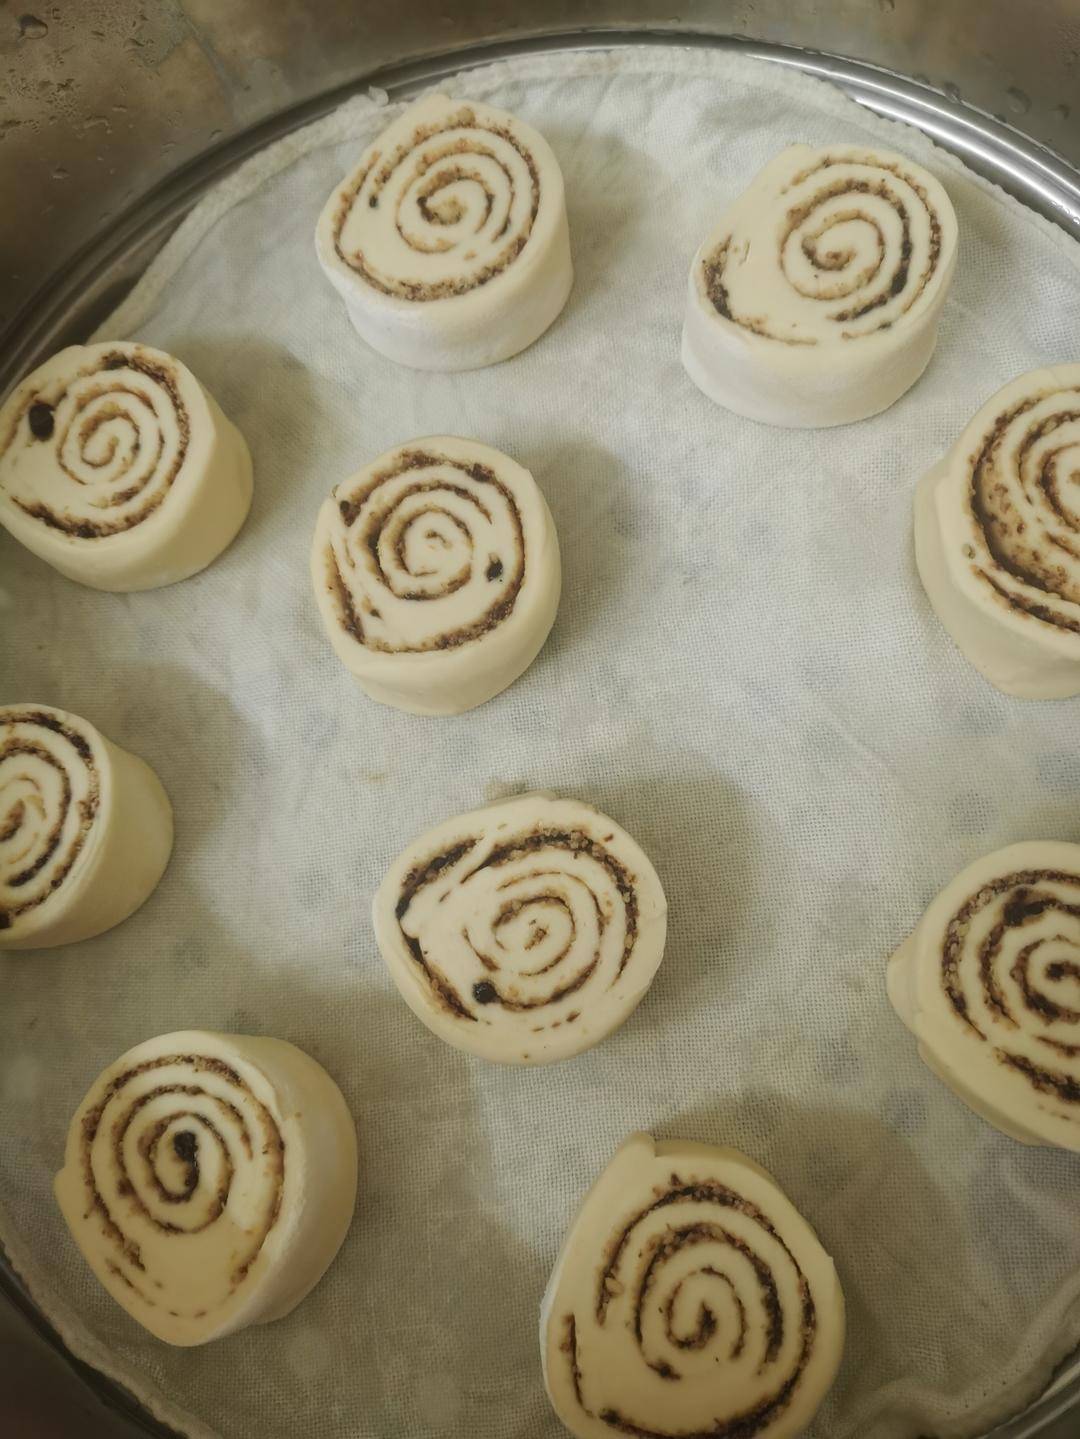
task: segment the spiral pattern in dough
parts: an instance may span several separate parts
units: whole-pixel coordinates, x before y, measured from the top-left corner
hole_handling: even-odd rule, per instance
[[[919,304],[942,262],[942,223],[939,200],[929,194],[926,176],[900,158],[842,147],[820,154],[776,188],[769,200],[711,247],[702,260],[707,295],[718,315],[754,334],[786,344],[811,345],[833,338],[853,339],[889,328]],[[744,284],[742,263],[752,251],[765,251],[763,260],[778,281],[768,296]]]
[[[999,1063],[1080,1127],[1080,872],[1029,869],[1005,874],[986,883],[948,920],[941,949],[941,982],[950,1006],[968,1030],[987,1044]]]
[[[320,513],[312,549],[312,581],[326,630],[340,658],[374,699],[423,714],[456,713],[486,701],[517,678],[530,664],[552,628],[560,593],[559,544],[548,508],[529,472],[499,452],[474,442],[444,436],[420,440],[385,455],[336,489]]]
[[[150,1309],[162,1304],[173,1317],[200,1318],[194,1311],[182,1315],[155,1270],[155,1254],[174,1236],[195,1236],[210,1230],[223,1217],[234,1190],[243,1194],[247,1221],[243,1229],[230,1224],[230,1263],[204,1276],[213,1281],[198,1302],[203,1311],[226,1300],[242,1284],[279,1215],[284,1173],[284,1146],[276,1119],[237,1070],[213,1055],[188,1053],[157,1056],[112,1075],[101,1097],[82,1119],[81,1161],[88,1210],[94,1214],[113,1251],[110,1268]]]
[[[418,303],[463,295],[493,280],[511,266],[529,240],[541,203],[541,173],[522,128],[463,102],[438,117],[416,124],[404,140],[370,151],[366,163],[339,196],[333,227],[333,243],[338,258],[379,293]]]
[[[675,1142],[659,1145],[643,1134],[626,1143],[587,1200],[572,1230],[545,1301],[543,1342],[548,1389],[562,1420],[577,1436],[632,1435],[642,1439],[773,1439],[802,1432],[832,1380],[843,1336],[843,1303],[831,1264],[812,1233],[766,1175],[737,1153]]]
[[[626,834],[589,806],[532,794],[467,815],[415,842],[394,866],[376,898],[375,917],[380,946],[406,999],[434,1031],[458,1046],[504,1062],[537,1063],[564,1057],[592,1045],[626,1018],[648,986],[662,957],[666,909],[659,881],[644,855]]]
[[[431,94],[409,106],[367,147],[353,171],[332,191],[316,227],[316,250],[322,270],[343,299],[353,326],[370,346],[395,362],[423,370],[452,371],[483,367],[509,358],[533,343],[557,319],[571,291],[573,276],[563,179],[556,157],[542,136],[512,114],[475,102]]]
[[[78,539],[89,540],[120,534],[143,523],[165,500],[185,461],[191,434],[191,419],[181,394],[179,379],[167,356],[134,347],[97,346],[69,353],[79,356],[78,366],[62,378],[53,378],[39,391],[28,387],[9,416],[0,439],[0,488],[7,489],[11,502],[26,516],[53,530]],[[4,460],[14,447],[48,452],[51,461],[47,485],[24,491],[4,470]]]
[[[1080,368],[1074,384],[1035,383],[1028,394],[1005,405],[986,427],[971,461],[970,504],[974,530],[973,553],[967,557],[979,578],[1013,610],[1080,637]]]
[[[889,968],[889,992],[894,1005],[921,1042],[926,1059],[972,1106],[1004,1131],[1029,1141],[1080,1149],[1080,845],[1030,841],[991,854],[961,873],[934,901],[910,940],[895,954]]]
[[[65,902],[64,886],[87,849],[101,804],[101,775],[91,736],[75,717],[36,707],[7,707],[0,710],[0,934],[27,919],[31,912],[51,902],[53,909]]]
[[[525,577],[525,541],[522,517],[513,491],[489,465],[420,448],[396,451],[388,464],[335,492],[339,522],[329,540],[326,561],[335,591],[341,627],[360,645],[385,653],[411,653],[450,649],[482,637],[509,617]],[[471,603],[464,615],[461,592],[468,589]]]
[[[943,458],[920,479],[915,498],[915,550],[920,577],[939,618],[968,659],[1003,692],[1029,698],[1063,698],[1080,691],[1080,363],[1029,371],[1004,387],[981,408]]]
[[[336,1253],[350,1221],[355,1198],[357,1154],[354,1126],[339,1089],[315,1060],[282,1040],[185,1030],[149,1040],[130,1050],[97,1078],[69,1127],[64,1167],[56,1179],[56,1194],[66,1221],[83,1255],[111,1295],[152,1333],[172,1344],[196,1345],[252,1323],[266,1322],[288,1312],[316,1283]]]
[[[901,156],[848,146],[817,150],[798,144],[777,155],[730,206],[698,250],[690,270],[682,343],[682,362],[691,379],[708,398],[734,412],[763,423],[791,428],[818,428],[856,422],[887,409],[916,382],[930,361],[957,254],[958,226],[949,198],[935,176]]]

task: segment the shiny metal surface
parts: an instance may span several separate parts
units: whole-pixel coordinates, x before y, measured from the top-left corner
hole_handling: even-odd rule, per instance
[[[8,200],[0,239],[0,394],[40,356],[86,331],[116,302],[206,187],[258,147],[333,107],[351,90],[373,82],[401,94],[442,75],[527,48],[659,43],[739,45],[760,58],[821,75],[876,112],[917,125],[1080,238],[1080,0],[832,0],[742,0],[652,6],[642,3],[543,4],[520,14],[494,1],[469,0],[437,15],[430,5],[409,3],[375,17],[359,13],[345,0],[77,0],[20,14],[0,0],[0,55],[7,73],[0,95],[0,167]],[[136,1432],[167,1435],[122,1392],[66,1355],[0,1254],[0,1410],[26,1435],[75,1434],[123,1439]],[[1076,1439],[1080,1432],[1080,1358],[1041,1401],[987,1439]],[[870,61],[837,60],[828,50]]]

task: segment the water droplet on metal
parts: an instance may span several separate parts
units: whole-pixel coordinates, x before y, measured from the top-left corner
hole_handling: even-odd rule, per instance
[[[69,171],[62,166],[57,166],[51,171],[51,176],[54,181],[62,181],[69,177]]]
[[[1054,113],[1056,117],[1066,121],[1069,118],[1071,113],[1071,107],[1065,102],[1058,104],[1055,108]]]
[[[891,12],[895,10],[895,0],[879,0],[880,7],[882,11]]]
[[[1023,91],[1014,87],[1006,91],[1009,108],[1013,113],[1020,115],[1028,113],[1031,107],[1030,97]]]
[[[42,38],[48,34],[48,24],[33,14],[23,14],[18,21],[19,38],[28,39]]]
[[[962,98],[959,86],[952,82],[947,82],[943,87],[945,95],[954,103],[960,103]]]

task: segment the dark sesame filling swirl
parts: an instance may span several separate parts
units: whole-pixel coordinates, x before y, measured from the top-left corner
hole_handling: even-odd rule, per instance
[[[1020,1093],[1025,1091],[1043,1107],[1080,1125],[1080,875],[1059,870],[1029,869],[1009,873],[985,882],[950,918],[943,936],[940,961],[941,983],[946,1001],[967,1032],[985,1044],[987,1055],[1008,1074]]]
[[[490,466],[421,450],[400,450],[389,464],[357,487],[341,486],[335,493],[337,509],[324,554],[327,584],[341,628],[363,647],[391,655],[453,649],[484,637],[506,620],[513,610],[526,575],[526,541],[522,516],[512,489]]]
[[[613,1433],[643,1439],[764,1439],[794,1400],[813,1355],[818,1335],[818,1314],[810,1284],[783,1235],[761,1207],[729,1185],[714,1179],[673,1172],[642,1208],[617,1224],[598,1267],[591,1312],[564,1314],[562,1354],[579,1407]],[[624,1355],[619,1364],[642,1366],[659,1380],[653,1404],[644,1410],[623,1397],[618,1373],[590,1373],[590,1350]],[[583,1342],[586,1331],[609,1335],[602,1346]]]
[[[92,744],[74,721],[34,708],[0,707],[0,932],[8,930],[56,896],[62,898],[63,888],[88,845],[101,804],[101,780]]]
[[[229,1300],[246,1279],[278,1217],[284,1184],[285,1146],[276,1119],[237,1070],[214,1055],[179,1053],[147,1059],[112,1075],[83,1117],[79,1139],[87,1221],[96,1227],[106,1244],[106,1268],[148,1307],[159,1307],[172,1317],[201,1319]],[[163,1258],[173,1249],[191,1265],[197,1280],[185,1298],[174,1292]],[[224,1238],[217,1242],[214,1227],[225,1225],[234,1193],[240,1194],[239,1209]]]
[[[483,117],[471,106],[460,105],[440,120],[416,126],[406,140],[385,152],[376,149],[363,169],[343,191],[333,221],[333,241],[337,257],[372,288],[387,296],[419,303],[451,298],[485,286],[507,271],[528,243],[540,208],[542,184],[539,166],[519,128]]]
[[[431,998],[443,1011],[464,1022],[517,1023],[527,1035],[574,1024],[594,997],[614,987],[632,963],[639,925],[639,901],[635,877],[603,840],[582,829],[537,826],[485,846],[482,834],[469,834],[418,861],[405,877],[395,911],[403,942],[428,986]]]
[[[854,339],[888,329],[921,302],[942,261],[942,219],[922,182],[902,165],[879,156],[827,154],[792,178],[772,198],[761,221],[752,222],[753,235],[744,226],[723,237],[703,259],[702,277],[707,298],[718,315],[759,336],[790,345],[814,345],[825,339]],[[783,282],[767,312],[742,294],[739,271],[752,252],[764,248],[777,277]]]
[[[975,576],[1009,609],[1067,634],[1080,636],[1080,386],[1040,386],[996,415],[970,457],[967,496],[973,539],[965,554]]]
[[[177,371],[166,360],[139,349],[89,351],[71,375],[29,385],[9,417],[0,440],[0,489],[24,515],[74,540],[95,541],[125,533],[145,522],[167,499],[185,463],[191,439],[191,419],[181,394]]]

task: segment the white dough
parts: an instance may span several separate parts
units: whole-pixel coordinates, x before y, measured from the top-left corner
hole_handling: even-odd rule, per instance
[[[596,1045],[628,1018],[646,993],[662,960],[666,931],[666,902],[658,876],[638,845],[612,821],[585,803],[532,792],[443,823],[413,842],[391,867],[375,897],[373,917],[377,942],[396,985],[415,1014],[441,1039],[473,1054],[505,1064],[543,1064],[570,1057]]]
[[[943,459],[920,480],[915,499],[915,543],[917,564],[926,592],[946,629],[969,660],[1000,691],[1025,698],[1059,698],[1080,694],[1080,391],[1080,363],[1030,371],[1005,387],[981,408]]]
[[[1014,1139],[1080,1151],[1080,1052],[1077,1048],[1080,1019],[1080,845],[1058,842],[1025,842],[994,852],[966,868],[932,902],[910,938],[894,953],[888,965],[887,989],[893,1007],[919,1041],[920,1056],[974,1111]]]
[[[916,382],[929,362],[955,262],[958,234],[955,214],[945,190],[929,172],[901,155],[844,144],[820,150],[796,144],[775,157],[731,206],[696,254],[691,268],[682,344],[683,364],[694,383],[713,401],[736,413],[771,425],[814,428],[851,423],[887,409]]]
[[[453,371],[487,366],[515,355],[543,335],[562,310],[573,282],[563,182],[558,163],[544,137],[513,116],[485,105],[435,95],[414,103],[378,137],[326,202],[316,230],[316,250],[323,270],[343,298],[354,327],[372,348],[396,362],[418,369]]]
[[[766,1172],[735,1150],[636,1134],[623,1144],[586,1198],[562,1247],[541,1311],[541,1355],[546,1388],[555,1411],[576,1439],[608,1439],[624,1433],[658,1438],[731,1433],[741,1439],[793,1439],[807,1428],[836,1377],[845,1339],[844,1300],[833,1264],[813,1232]]]
[[[184,1030],[136,1045],[99,1076],[70,1123],[64,1167],[55,1179],[56,1197],[74,1240],[100,1282],[128,1313],[158,1338],[181,1347],[202,1344],[251,1324],[270,1322],[290,1312],[320,1280],[343,1242],[353,1214],[358,1177],[355,1126],[338,1087],[316,1061],[282,1040]]]
[[[187,368],[170,355],[139,344],[115,341],[64,349],[24,379],[0,410],[0,521],[18,541],[65,576],[93,588],[112,591],[147,590],[180,581],[205,568],[234,538],[249,511],[252,494],[251,458],[243,438]]]
[[[80,717],[44,705],[28,703],[0,707],[0,949],[27,950],[72,943],[97,935],[126,919],[150,896],[166,868],[173,844],[172,810],[155,772],[140,759],[115,745]]]
[[[500,452],[473,441],[443,436],[419,439],[383,455],[334,490],[319,512],[311,555],[313,586],[322,620],[338,656],[372,699],[411,712],[430,715],[456,714],[484,703],[516,680],[536,658],[554,622],[562,586],[558,540],[550,512],[530,473]]]

